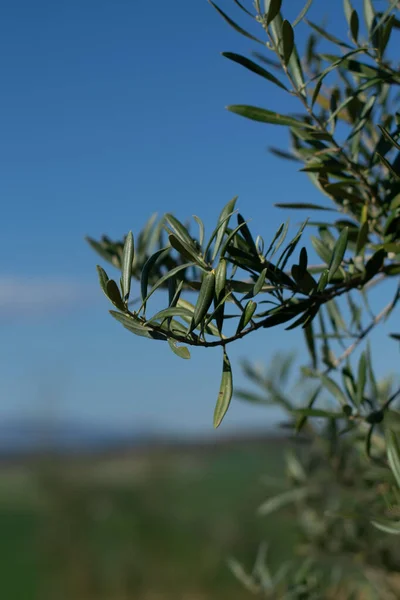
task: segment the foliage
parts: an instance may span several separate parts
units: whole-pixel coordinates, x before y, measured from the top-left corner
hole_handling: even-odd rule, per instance
[[[214,426],[220,426],[233,394],[232,368],[228,356],[229,344],[260,329],[285,326],[286,331],[301,327],[309,354],[309,364],[302,367],[303,392],[296,404],[282,392],[281,383],[261,376],[249,365],[244,365],[248,375],[262,387],[261,401],[280,405],[288,415],[288,427],[320,440],[318,460],[297,468],[313,491],[310,495],[292,487],[300,524],[316,502],[320,512],[313,526],[318,535],[307,541],[316,549],[318,536],[347,552],[349,527],[353,554],[362,546],[366,565],[370,563],[367,529],[373,526],[388,534],[399,534],[400,444],[398,439],[399,413],[394,409],[400,390],[377,380],[366,338],[371,331],[394,314],[400,297],[400,114],[396,111],[400,81],[399,67],[390,56],[400,26],[398,1],[392,1],[378,11],[371,0],[364,0],[364,15],[360,15],[348,0],[343,1],[349,39],[341,39],[305,17],[312,2],[308,1],[298,17],[290,22],[283,13],[290,5],[280,0],[255,1],[249,8],[234,0],[235,5],[254,21],[250,32],[214,3],[216,10],[238,33],[264,46],[269,56],[255,51],[252,59],[228,51],[222,54],[297,100],[301,112],[282,114],[256,106],[230,105],[228,111],[252,120],[289,129],[291,146],[289,151],[275,148],[271,151],[289,161],[296,161],[322,195],[318,205],[300,201],[277,205],[288,210],[320,211],[321,221],[305,220],[291,239],[288,224],[283,222],[269,242],[251,232],[244,217],[236,209],[237,197],[225,205],[211,235],[207,237],[201,218],[195,217],[198,235],[169,213],[157,222],[153,216],[134,243],[131,232],[122,242],[89,239],[90,244],[103,258],[121,270],[120,286],[98,267],[101,288],[117,310],[109,311],[131,333],[167,342],[172,350],[182,358],[190,358],[189,346],[221,347],[223,353],[221,386],[214,415]],[[369,305],[369,291],[381,285],[389,300],[376,315]],[[150,315],[150,300],[155,291],[168,288],[168,307]],[[332,505],[323,494],[313,501],[316,481],[322,491],[339,477],[341,492],[332,494]],[[311,32],[301,53],[296,42],[297,26],[306,24]],[[140,279],[140,303],[130,302],[130,278]],[[343,495],[349,476],[356,494]],[[308,249],[302,245],[305,230],[312,232]],[[321,522],[322,515],[333,508],[336,517]],[[356,515],[348,521],[337,523],[341,513]],[[261,399],[250,392],[238,392],[252,401]],[[374,555],[372,564],[390,568]],[[318,255],[320,264],[310,264],[311,253]],[[392,331],[392,346],[400,339],[400,333]],[[358,519],[363,522],[358,545]],[[315,418],[323,418],[324,426],[315,425]],[[191,303],[184,296],[188,293],[196,295]]]

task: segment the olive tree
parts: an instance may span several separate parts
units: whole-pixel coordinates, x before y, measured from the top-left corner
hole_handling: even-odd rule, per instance
[[[312,0],[308,0],[296,19],[284,18],[292,3],[281,0],[256,0],[252,5],[233,0],[236,12],[244,11],[250,31],[211,1],[218,14],[239,33],[259,45],[251,58],[227,51],[223,55],[298,101],[298,112],[284,115],[265,108],[246,105],[230,105],[228,110],[244,118],[289,130],[290,148],[271,148],[272,152],[287,161],[288,173],[295,163],[321,194],[320,204],[302,201],[276,205],[289,211],[320,212],[321,221],[305,220],[297,231],[289,235],[288,221],[280,225],[272,239],[265,240],[260,231],[251,231],[234,198],[223,207],[211,235],[206,235],[203,221],[196,215],[193,223],[182,223],[169,212],[159,221],[154,215],[134,239],[131,231],[120,241],[87,238],[93,249],[121,273],[119,281],[110,278],[102,267],[97,267],[101,288],[114,307],[109,313],[131,333],[165,343],[181,358],[190,359],[190,347],[221,347],[221,382],[214,413],[214,427],[220,426],[233,396],[233,379],[229,353],[230,345],[258,330],[271,328],[302,329],[309,356],[308,364],[299,366],[300,381],[294,394],[287,391],[288,375],[293,366],[289,357],[280,357],[272,369],[263,371],[246,361],[242,368],[259,391],[235,390],[237,397],[254,402],[279,405],[285,411],[289,430],[315,441],[304,459],[288,454],[288,488],[259,508],[265,515],[291,502],[303,531],[307,556],[337,553],[363,553],[362,564],[378,573],[400,569],[400,554],[393,541],[400,532],[400,450],[399,439],[400,413],[395,409],[400,391],[393,380],[376,375],[369,343],[369,334],[392,316],[393,329],[387,343],[395,351],[400,338],[394,317],[400,296],[400,114],[397,110],[400,80],[399,64],[392,57],[399,41],[400,18],[399,1],[383,2],[364,0],[360,15],[348,0],[344,0],[343,35],[339,37],[306,18]],[[291,575],[290,570],[273,577],[258,563],[258,570],[250,577],[234,562],[233,568],[251,590],[275,597],[280,585],[289,598],[318,598],[319,580],[314,569],[311,580],[308,567]],[[153,315],[151,308],[153,294],[168,289],[168,304]],[[369,305],[370,290],[379,286],[383,287],[382,305],[376,314]],[[296,26],[301,23],[309,28],[309,36],[301,53],[296,44]],[[131,290],[133,280],[140,281],[140,296]],[[317,264],[310,263],[308,255],[319,256]]]

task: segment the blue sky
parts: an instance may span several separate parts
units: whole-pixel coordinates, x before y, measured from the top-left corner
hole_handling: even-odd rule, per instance
[[[56,417],[121,428],[152,427],[211,433],[213,407],[219,386],[221,358],[219,352],[194,351],[191,361],[180,361],[164,345],[133,337],[109,318],[107,301],[98,289],[95,267],[98,260],[84,242],[84,235],[120,237],[130,229],[137,233],[152,212],[173,212],[183,220],[195,213],[202,217],[210,231],[222,206],[238,193],[240,209],[252,222],[253,231],[269,239],[286,216],[272,205],[277,201],[317,200],[318,194],[304,175],[266,152],[267,145],[285,145],[286,136],[281,129],[249,122],[225,111],[224,106],[234,103],[254,104],[283,112],[293,107],[277,89],[220,56],[222,50],[249,54],[256,47],[229,28],[205,0],[152,3],[123,0],[107,1],[72,0],[63,2],[16,0],[1,7],[0,29],[2,133],[0,143],[2,213],[0,223],[0,314],[2,342],[0,346],[1,417],[54,413]],[[299,347],[299,332],[269,331],[231,347],[237,385],[244,383],[236,364],[244,356],[267,362],[274,350]],[[269,424],[272,413],[234,402],[225,428]],[[328,5],[321,0],[315,0],[314,19],[321,20]],[[333,30],[344,20],[340,9],[330,14]],[[221,6],[241,19],[233,3],[221,0]],[[287,3],[293,10],[297,15],[303,2]],[[398,357],[380,362],[392,368]],[[292,216],[293,228],[303,215]]]

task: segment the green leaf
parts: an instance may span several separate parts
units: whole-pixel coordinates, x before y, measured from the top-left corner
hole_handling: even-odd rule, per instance
[[[205,230],[203,221],[197,216],[195,215],[193,215],[193,217],[197,223],[199,227],[199,243],[201,247],[203,245]]]
[[[108,312],[110,312],[111,316],[121,323],[125,328],[136,335],[144,337],[162,340],[166,339],[165,335],[157,332],[153,332],[150,328],[147,327],[140,321],[136,318],[130,315],[117,312],[112,310]]]
[[[248,324],[252,318],[257,307],[257,305],[255,301],[249,300],[246,305],[244,309],[240,318],[238,326],[236,332],[236,334],[240,333],[243,329],[245,329]]]
[[[227,354],[224,347],[223,354],[223,368],[220,388],[214,414],[214,427],[217,428],[221,423],[229,407],[233,392],[233,382],[231,365]]]
[[[328,279],[329,271],[328,269],[323,269],[325,270],[321,273],[319,281],[318,280],[317,292],[323,292],[326,287],[328,283]]]
[[[323,386],[319,386],[319,387],[315,389],[310,398],[308,402],[307,408],[312,410],[313,406],[317,399],[319,394],[320,394],[322,387]],[[305,425],[307,421],[307,416],[303,415],[296,421],[296,433],[298,433],[302,430]]]
[[[191,357],[189,349],[185,346],[179,346],[176,341],[172,339],[168,339],[168,343],[172,351],[181,358],[186,359],[190,359]]]
[[[180,305],[178,306],[169,307],[158,312],[150,319],[147,322],[151,324],[159,320],[164,320],[164,319],[177,316],[192,319],[193,315],[193,311]],[[182,302],[179,299],[178,302]]]
[[[306,417],[323,418],[343,419],[343,412],[337,412],[329,411],[321,409],[305,408],[298,409],[293,409],[293,413],[297,415]]]
[[[330,41],[340,46],[351,49],[351,46],[331,34],[330,34],[324,29],[320,27],[314,23],[306,19],[306,23],[320,35],[329,41]]]
[[[217,225],[218,229],[216,235],[215,242],[211,259],[211,263],[214,261],[219,251],[222,244],[225,233],[228,226],[230,216],[234,210],[236,202],[238,197],[236,196],[225,205],[220,214]]]
[[[316,290],[317,286],[316,282],[310,273],[306,270],[301,269],[299,265],[293,264],[291,271],[292,276],[301,292],[308,295],[312,293]]]
[[[395,169],[386,158],[381,155],[380,153],[376,152],[376,154],[381,162],[382,162],[384,166],[388,169],[391,174],[395,176],[395,178],[399,179],[400,177],[400,172]]]
[[[346,17],[347,22],[349,25],[350,26],[351,15],[353,11],[353,8],[351,4],[350,0],[343,0],[344,13]]]
[[[391,145],[395,147],[396,149],[400,150],[400,145],[394,138],[387,129],[386,129],[382,126],[378,125],[378,126],[381,131],[383,135]]]
[[[387,454],[389,465],[397,483],[397,485],[400,489],[400,447],[398,438],[397,434],[390,430],[386,432]]]
[[[367,365],[366,356],[364,352],[361,355],[358,366],[357,390],[357,396],[356,396],[358,407],[362,404],[364,397],[364,392],[366,383],[367,373]]]
[[[350,401],[353,403],[356,403],[357,391],[357,387],[351,370],[349,365],[342,369],[342,378],[345,389]]]
[[[358,232],[356,246],[356,255],[358,255],[364,250],[365,246],[368,241],[369,225],[368,221],[365,221],[361,226]]]
[[[374,10],[371,0],[364,0],[364,16],[367,28],[367,31],[371,34],[373,22],[374,22],[375,13]]]
[[[277,125],[305,128],[313,128],[313,126],[292,117],[283,115],[266,109],[245,105],[231,105],[226,107],[229,111],[244,117],[255,121]]]
[[[106,287],[107,283],[109,280],[107,273],[105,271],[101,266],[97,265],[96,267],[98,275],[100,285],[105,295],[109,298]]]
[[[386,251],[382,248],[377,250],[373,255],[368,261],[365,266],[366,274],[366,279],[367,281],[371,279],[379,272],[383,265],[386,257]]]
[[[233,0],[237,6],[249,16],[252,18],[254,18],[254,15],[243,6],[239,0]]]
[[[293,28],[303,20],[309,9],[310,8],[313,1],[314,0],[307,0],[307,1],[301,12],[299,13],[298,17],[294,20],[292,26],[294,27]]]
[[[310,492],[307,487],[298,487],[291,490],[282,493],[269,499],[260,506],[258,510],[258,514],[265,516],[270,514],[290,504],[304,500],[308,496]]]
[[[201,323],[212,303],[215,291],[215,274],[214,270],[209,272],[205,273],[203,279],[196,304],[195,309],[189,331],[190,332],[196,328]]]
[[[296,234],[285,249],[279,259],[277,266],[281,267],[281,269],[284,269],[290,257],[293,253],[297,246],[301,238],[303,232],[307,224],[308,220],[307,218],[300,226]]]
[[[291,57],[294,47],[294,32],[292,27],[290,23],[285,19],[282,25],[282,31],[283,53],[283,59],[286,66],[287,66]]]
[[[400,533],[400,522],[396,522],[381,520],[374,520],[370,522],[372,523],[371,524],[378,529],[386,533],[397,535],[399,535]]]
[[[388,8],[382,14],[376,23],[370,34],[371,38],[388,18],[393,10],[394,9],[395,9],[398,4],[398,0],[392,0]],[[394,19],[394,15],[391,15],[392,19],[393,21]]]
[[[215,325],[211,321],[215,314],[211,313],[205,315],[204,321],[197,326],[196,329],[202,329],[206,333],[218,337],[224,338]],[[191,316],[190,317],[184,313],[181,314],[182,319],[186,321],[190,326],[192,322],[195,309],[195,306],[186,300],[180,298],[178,301],[178,307],[181,307],[189,311]],[[221,300],[221,302],[226,300],[226,297]],[[228,295],[231,293],[229,291]]]
[[[268,26],[279,13],[281,9],[282,1],[283,0],[270,0],[269,5],[268,11],[266,17],[266,23]]]
[[[258,253],[257,248],[246,222],[241,214],[237,214],[237,219],[238,225],[242,225],[241,226],[240,232],[243,237],[252,251],[256,254]]]
[[[226,280],[227,268],[227,262],[225,258],[221,258],[221,259],[215,270],[215,293],[217,301],[220,300],[225,291]]]
[[[359,19],[358,14],[356,10],[353,10],[350,19],[350,29],[353,41],[356,43],[358,42],[359,26]]]
[[[171,278],[181,271],[186,269],[195,265],[194,261],[177,266],[169,271],[156,282],[147,295],[142,301],[142,305],[138,312],[140,311],[154,292]]]
[[[87,236],[86,237],[85,239],[94,251],[105,260],[109,262],[113,263],[113,253],[105,249],[102,244],[101,244],[95,240]]]
[[[122,274],[122,292],[126,302],[129,298],[131,284],[132,272],[132,266],[134,255],[134,241],[132,231],[130,231],[126,237],[123,250],[121,270]]]
[[[231,231],[223,243],[221,247],[221,251],[220,252],[221,258],[224,256],[227,250],[230,243],[235,237],[239,231],[241,229],[245,227],[247,223],[243,222],[238,225],[235,229]]]
[[[300,202],[298,203],[294,202],[292,203],[275,203],[274,206],[280,208],[288,209],[305,210],[321,210],[326,211],[337,212],[337,210],[319,205],[311,203],[306,203]]]
[[[285,240],[289,229],[289,218],[284,225],[283,223],[280,228],[279,228],[277,233],[274,237],[270,247],[269,248],[266,254],[267,257],[270,252],[271,248],[271,247],[275,242],[276,240],[276,244],[272,251],[270,258],[272,259],[272,258],[278,251],[281,246]],[[279,237],[278,239],[277,235],[279,231]]]
[[[317,368],[317,357],[315,345],[315,341],[312,323],[309,323],[304,329],[307,347],[309,351],[312,361],[313,368]]]
[[[348,237],[348,227],[345,227],[342,231],[340,235],[334,248],[329,266],[328,278],[328,282],[330,282],[341,264],[347,247]]]
[[[228,24],[239,33],[246,37],[263,45],[265,44],[259,39],[254,36],[245,30],[237,24],[211,0],[209,0],[210,3],[217,11]]]
[[[281,234],[285,227],[287,233],[289,222],[288,220],[285,225],[285,223],[281,223],[281,224],[275,234],[265,255],[267,257],[270,253],[276,241]],[[286,237],[286,232],[285,235]]]
[[[118,286],[114,280],[109,279],[106,283],[106,293],[108,297],[115,306],[121,310],[125,312],[125,305],[122,299]]]
[[[207,263],[204,260],[200,253],[196,248],[191,246],[187,244],[182,240],[178,238],[175,234],[171,233],[168,237],[170,243],[173,248],[184,258],[190,261],[196,262],[198,266],[203,269],[207,269],[208,267]]]
[[[369,78],[378,78],[390,81],[392,77],[391,73],[382,69],[379,69],[367,64],[345,57],[340,57],[336,55],[326,54],[321,54],[321,57],[325,60],[334,64],[338,62],[346,69],[362,77]],[[361,52],[366,50],[361,48],[357,50]],[[352,55],[358,51],[351,51]]]
[[[146,301],[148,286],[149,276],[153,267],[154,267],[158,260],[162,258],[169,253],[170,249],[168,246],[159,250],[149,257],[145,263],[142,269],[141,278],[141,293],[144,310],[146,306]]]
[[[230,52],[223,52],[221,55],[241,65],[252,72],[273,83],[286,91],[289,91],[287,87],[276,77],[268,71],[254,62],[250,60],[243,56]]]
[[[253,296],[257,296],[260,293],[263,286],[264,285],[267,271],[267,268],[264,268],[261,272],[257,280],[254,285],[253,292],[252,290]]]
[[[165,219],[172,229],[176,237],[182,242],[193,249],[195,251],[197,250],[192,237],[189,233],[186,227],[175,217],[172,214],[168,213],[165,215]]]
[[[336,382],[332,379],[326,375],[322,374],[320,377],[321,381],[327,390],[334,396],[335,396],[342,406],[347,404],[346,396]]]

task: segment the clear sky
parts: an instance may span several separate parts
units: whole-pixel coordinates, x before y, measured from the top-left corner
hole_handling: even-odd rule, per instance
[[[192,361],[181,361],[165,345],[132,336],[108,316],[108,304],[98,287],[95,266],[98,260],[82,239],[87,234],[95,237],[105,233],[119,238],[130,229],[137,233],[151,213],[171,211],[183,220],[195,213],[202,217],[210,231],[223,205],[238,193],[240,211],[252,220],[252,230],[269,239],[287,215],[272,206],[276,201],[317,200],[318,194],[298,168],[266,153],[267,145],[286,145],[284,130],[250,122],[224,111],[224,106],[233,103],[253,104],[282,111],[293,109],[282,92],[219,55],[228,50],[249,55],[255,46],[228,27],[205,0],[152,3],[133,0],[71,0],[64,2],[17,0],[3,4],[0,10],[1,135],[0,304],[0,371],[1,381],[0,416],[33,415],[50,410],[59,417],[119,428],[151,427],[211,432],[212,412],[220,383],[220,352],[192,351]],[[267,362],[275,349],[299,347],[300,333],[277,329],[257,334],[250,340],[233,345],[230,353],[238,385],[244,385],[237,363],[242,356]],[[267,424],[272,417],[270,413],[234,402],[224,428]],[[313,18],[321,21],[328,3],[316,0]],[[330,13],[333,29],[345,20],[339,7]],[[232,1],[220,0],[221,6],[237,18],[242,18]],[[295,17],[304,2],[287,2]],[[390,361],[381,359],[381,363],[394,368],[398,355]],[[293,229],[304,215],[292,216]]]

